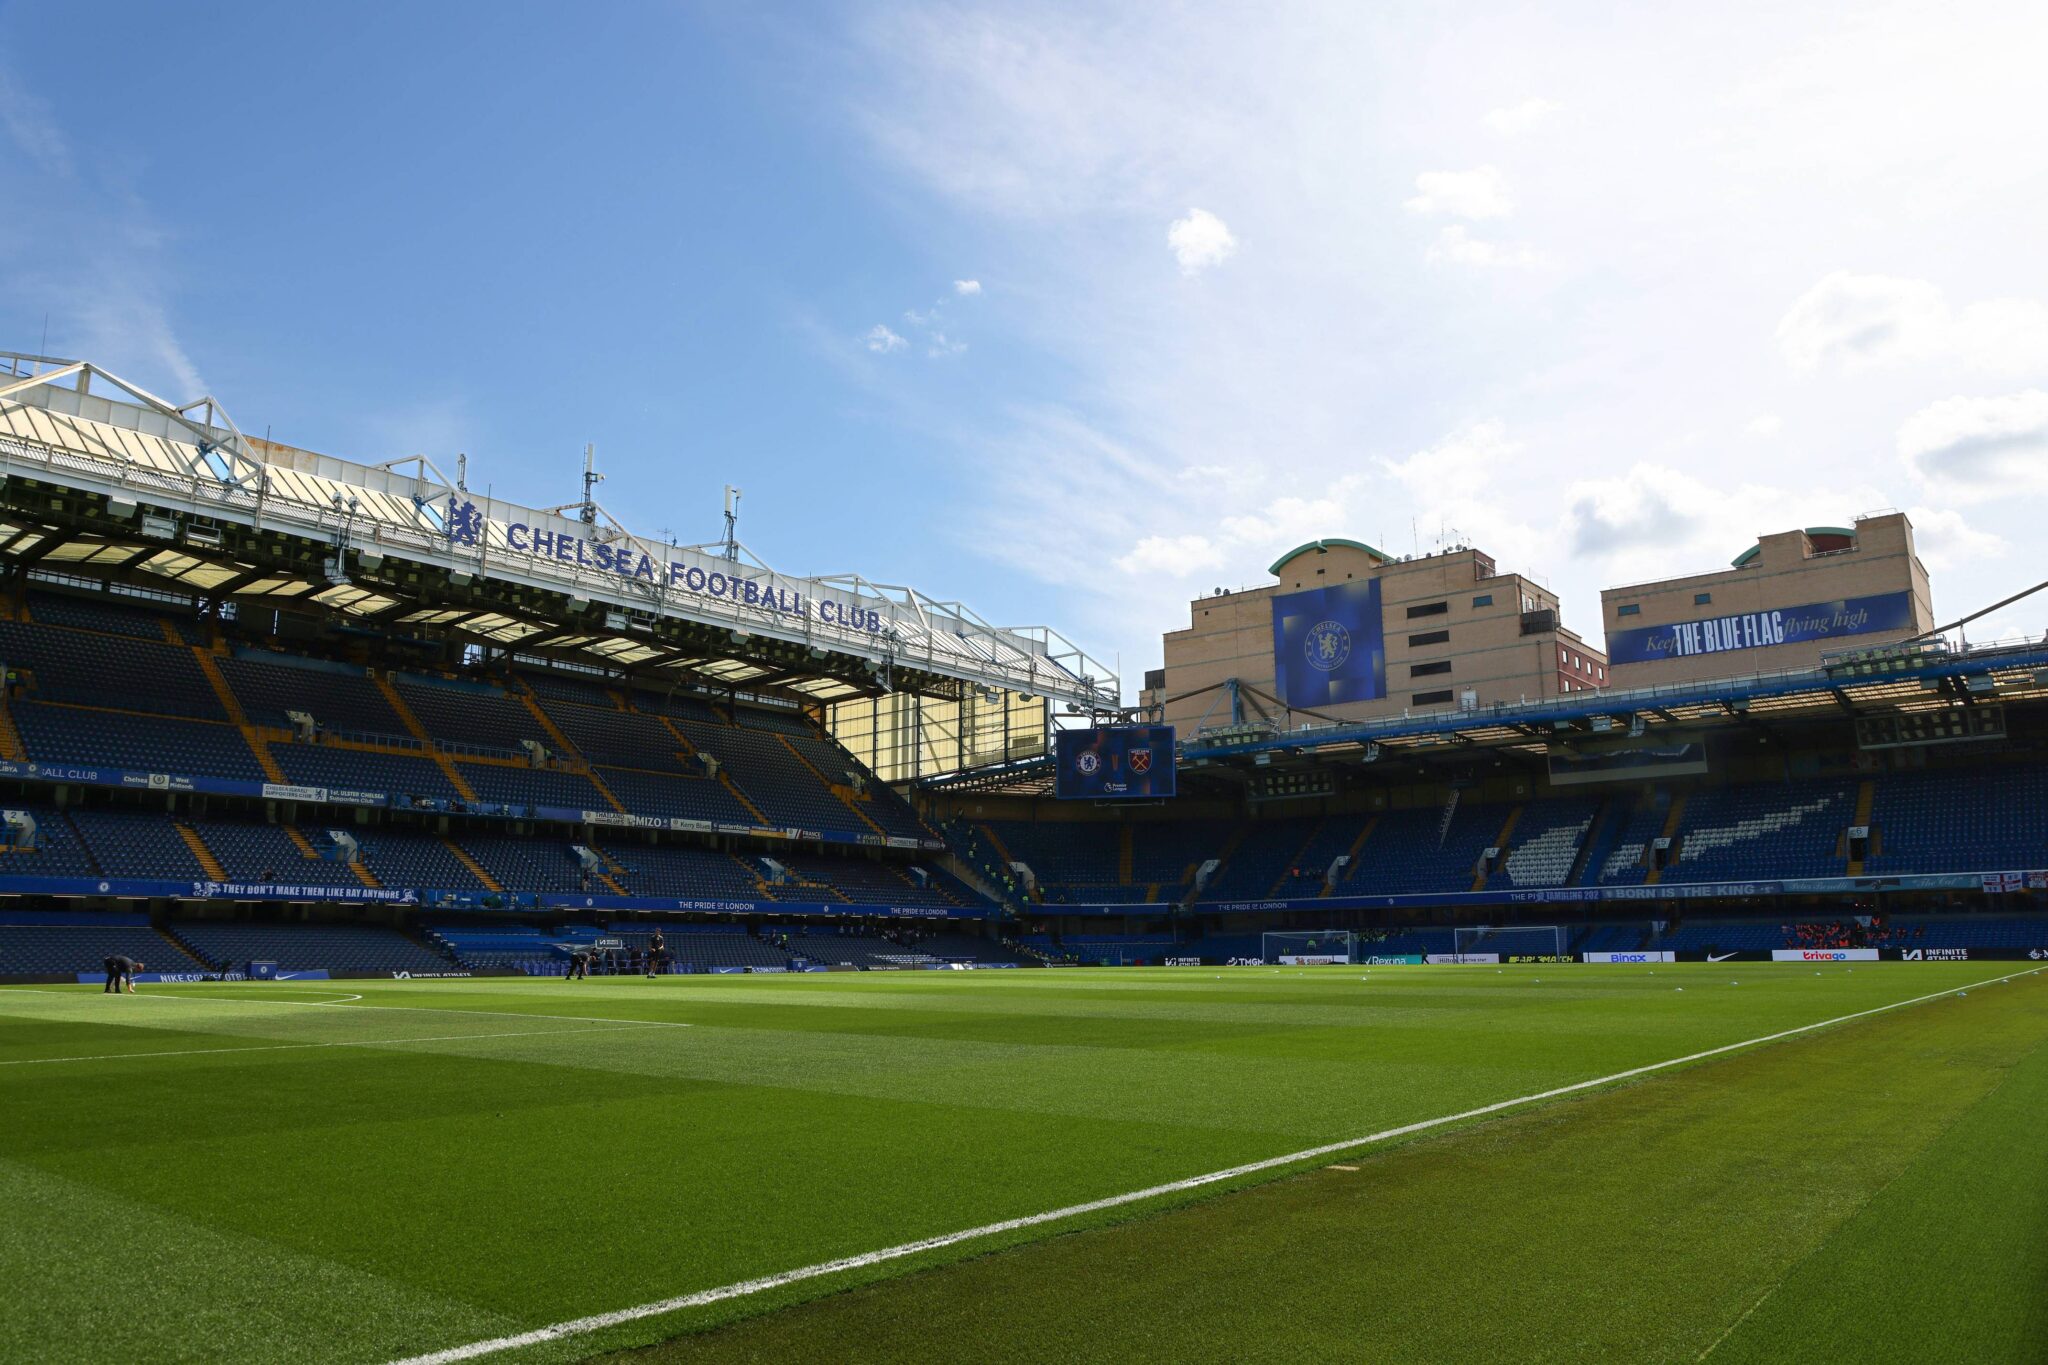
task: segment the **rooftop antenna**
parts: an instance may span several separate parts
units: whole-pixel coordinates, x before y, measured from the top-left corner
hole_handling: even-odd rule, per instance
[[[724,516],[725,530],[722,551],[723,557],[730,562],[739,562],[739,546],[736,533],[740,499],[743,495],[742,489],[727,484],[724,488]]]
[[[587,526],[595,527],[597,519],[597,508],[594,498],[595,486],[604,481],[604,475],[594,470],[594,444],[587,443],[584,452],[584,464],[582,477],[583,491],[583,500],[579,510],[580,520]]]
[[[466,479],[467,457],[466,453],[458,453],[457,462],[458,477],[456,482],[458,491],[468,493]]]

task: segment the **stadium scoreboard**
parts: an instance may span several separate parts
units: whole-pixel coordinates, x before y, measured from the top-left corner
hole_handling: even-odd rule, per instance
[[[1175,728],[1162,725],[1095,727],[1062,731],[1055,736],[1055,797],[1061,799],[1117,799],[1173,797],[1176,793]]]

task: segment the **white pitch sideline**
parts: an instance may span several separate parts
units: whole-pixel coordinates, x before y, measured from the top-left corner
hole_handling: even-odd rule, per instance
[[[459,1014],[468,1016],[593,1023],[630,1023],[637,1027],[662,1028],[693,1028],[694,1024],[682,1021],[644,1021],[621,1019],[614,1016],[567,1016],[517,1011],[472,1010],[459,1007],[433,1007],[363,1003],[360,1010],[378,1012],[425,1012],[443,1016]],[[223,997],[167,994],[159,989],[144,993],[120,996],[123,1000],[184,1001],[213,1004],[241,1004],[276,1007],[347,1008],[351,1003],[365,1001],[364,995],[350,994],[335,1000],[310,1001],[289,999],[267,1000],[244,997]],[[40,994],[76,998],[88,996],[90,992],[57,991],[39,987],[0,987],[0,993]]]
[[[645,1304],[561,1322],[519,1333],[403,1358],[390,1365],[446,1365],[598,1331],[636,1321],[760,1293],[848,1270],[859,1269],[988,1237],[1039,1226],[1357,1150],[1424,1131],[1584,1091],[1986,986],[2048,971],[2048,967],[2039,967],[1970,983],[1579,1082],[1377,1132],[1138,1190],[937,1236]]]

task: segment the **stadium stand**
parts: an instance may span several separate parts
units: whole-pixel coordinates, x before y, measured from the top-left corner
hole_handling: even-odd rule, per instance
[[[1871,822],[1881,851],[1865,860],[1866,872],[1936,872],[2034,868],[2048,865],[2048,824],[2041,816],[2048,807],[2048,765],[2023,765],[1892,773],[1877,781]]]
[[[271,924],[206,921],[172,922],[170,932],[194,955],[217,969],[239,970],[252,960],[274,961],[282,971],[324,969],[337,972],[446,971],[453,962],[390,928],[364,924]]]
[[[149,971],[199,971],[202,965],[176,944],[153,929],[144,915],[0,909],[0,975],[51,975],[100,971],[105,958],[118,955],[141,961]]]

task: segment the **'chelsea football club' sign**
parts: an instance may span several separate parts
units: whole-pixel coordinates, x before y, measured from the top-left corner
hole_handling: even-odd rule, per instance
[[[1379,582],[1376,578],[1278,596],[1272,599],[1276,689],[1288,707],[1314,708],[1377,698],[1385,696],[1384,653]]]
[[[516,522],[505,525],[505,542],[510,549],[578,567],[776,613],[812,619],[824,625],[881,635],[887,628],[880,610],[831,599],[810,599],[799,593],[738,574],[675,561],[661,565],[634,543],[597,541]],[[487,520],[474,502],[452,494],[444,526],[450,542],[472,546],[482,541]]]

